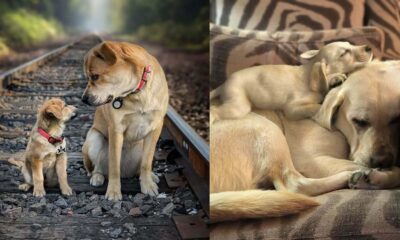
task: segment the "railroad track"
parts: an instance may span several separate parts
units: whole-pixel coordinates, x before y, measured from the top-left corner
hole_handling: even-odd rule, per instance
[[[208,239],[208,203],[209,149],[206,143],[182,118],[170,105],[161,137],[155,150],[154,171],[161,179],[159,186],[161,195],[151,198],[140,193],[140,186],[137,178],[122,180],[123,200],[118,202],[104,200],[106,185],[99,187],[92,187],[84,170],[80,150],[87,132],[92,124],[95,108],[82,104],[80,98],[87,82],[83,75],[82,60],[85,53],[92,47],[102,41],[98,36],[88,36],[78,41],[54,50],[38,58],[0,75],[0,235],[0,239],[29,239],[33,238],[62,239],[108,239],[113,238],[130,239]],[[7,162],[8,157],[23,151],[26,146],[29,133],[35,121],[37,108],[46,98],[61,97],[68,103],[78,107],[77,117],[68,123],[65,132],[69,144],[67,150],[69,158],[68,177],[75,194],[70,197],[61,196],[58,188],[46,188],[47,194],[45,198],[34,198],[31,193],[25,193],[18,190],[18,185],[23,179],[18,169]]]

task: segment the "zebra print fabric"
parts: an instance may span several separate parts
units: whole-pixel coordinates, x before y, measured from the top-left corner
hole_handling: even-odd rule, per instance
[[[311,49],[317,49],[326,44],[335,41],[348,41],[354,44],[360,45],[367,44],[373,48],[375,58],[380,58],[382,55],[382,48],[383,34],[379,29],[372,27],[356,28],[335,30],[284,32],[274,32],[246,30],[236,29],[210,24],[210,68],[211,76],[210,87],[214,88],[224,82],[228,76],[234,72],[251,66],[267,64],[283,64],[296,65],[300,64],[299,54]]]
[[[300,0],[296,1],[290,0],[211,0],[211,21],[216,24],[237,28],[255,30],[280,31],[287,30],[307,31],[356,27],[362,27],[365,8],[364,6],[365,0],[342,0],[338,1],[314,0]]]
[[[366,0],[366,8],[367,24],[371,26],[375,26],[383,30],[385,38],[384,49],[384,59],[400,59],[400,0]]]
[[[215,240],[223,240],[228,239],[232,240],[275,239],[383,239],[399,239],[400,231],[400,190],[341,190],[322,195],[316,198],[321,204],[319,207],[309,210],[297,215],[279,218],[274,218],[259,220],[244,220],[235,222],[215,224],[211,227],[210,239]]]

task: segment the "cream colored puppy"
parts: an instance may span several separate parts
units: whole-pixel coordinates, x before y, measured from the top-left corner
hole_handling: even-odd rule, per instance
[[[247,68],[234,73],[219,87],[211,92],[211,99],[219,97],[222,103],[220,106],[211,108],[211,122],[221,119],[236,119],[244,116],[254,108],[270,110],[282,110],[289,119],[302,119],[313,116],[317,111],[326,93],[332,88],[340,84],[345,80],[347,74],[363,66],[372,59],[372,52],[370,47],[366,46],[354,46],[347,42],[333,42],[323,47],[319,50],[311,50],[301,54],[301,58],[308,61],[300,66],[278,65],[265,65]]]
[[[97,106],[92,127],[88,133],[82,149],[85,167],[91,176],[90,183],[94,186],[99,186],[103,184],[106,176],[108,179],[106,198],[112,200],[118,200],[122,199],[120,177],[127,177],[140,176],[141,191],[146,194],[158,195],[158,177],[152,173],[152,163],[156,144],[161,132],[164,117],[167,111],[169,97],[167,84],[163,70],[158,61],[140,46],[128,43],[107,41],[96,46],[88,52],[85,58],[84,68],[88,81],[87,87],[82,97],[83,101],[88,104]]]
[[[349,186],[353,188],[392,188],[400,185],[400,169],[394,165],[398,158],[400,121],[400,62],[378,62],[369,64],[364,68],[350,75],[346,82],[341,86],[332,90],[327,96],[315,118],[322,126],[310,119],[295,121],[290,120],[281,113],[270,111],[260,111],[251,113],[240,119],[219,121],[210,126],[211,169],[210,182],[210,209],[212,221],[223,221],[244,218],[254,218],[280,216],[295,213],[319,204],[311,198],[299,194],[315,195]],[[277,191],[264,190],[273,186]],[[384,172],[372,168],[387,168]]]
[[[38,112],[37,116],[37,120],[31,132],[30,137],[23,160],[22,168],[22,172],[26,182],[19,186],[20,190],[28,191],[33,185],[33,195],[37,197],[41,197],[45,195],[44,183],[48,186],[54,186],[59,184],[62,194],[67,195],[72,195],[72,190],[68,184],[66,171],[67,167],[66,141],[62,136],[65,127],[65,123],[74,115],[75,107],[71,105],[66,105],[61,99],[53,98],[43,103]]]

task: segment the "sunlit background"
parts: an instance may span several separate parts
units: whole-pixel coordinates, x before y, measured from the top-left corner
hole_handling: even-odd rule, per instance
[[[0,58],[21,54],[27,51],[51,47],[56,43],[65,41],[92,32],[115,38],[127,38],[131,40],[141,40],[160,44],[169,48],[177,48],[197,51],[208,50],[208,1],[200,0],[55,0],[34,0],[30,1],[22,0],[14,0],[10,1],[2,0],[0,4]]]

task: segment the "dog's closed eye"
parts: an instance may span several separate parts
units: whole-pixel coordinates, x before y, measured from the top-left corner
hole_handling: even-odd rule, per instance
[[[344,50],[344,52],[339,56],[342,57],[343,57],[352,51],[348,50],[350,49],[348,49]]]
[[[368,126],[369,126],[369,124],[368,120],[365,119],[353,118],[352,121],[356,126],[360,128],[364,128]]]
[[[397,116],[391,119],[389,123],[389,125],[392,125],[400,123],[400,115],[398,116]]]

